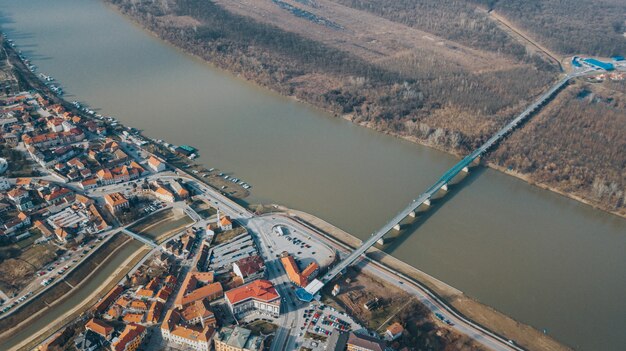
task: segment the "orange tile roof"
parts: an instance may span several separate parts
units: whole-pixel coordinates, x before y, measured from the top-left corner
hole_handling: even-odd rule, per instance
[[[214,319],[214,313],[210,310],[210,306],[208,301],[203,299],[204,300],[199,300],[185,307],[180,313],[182,317],[185,321],[189,321],[196,318],[200,318],[204,320],[209,319]]]
[[[113,351],[121,351],[125,350],[126,346],[134,340],[141,337],[141,335],[145,333],[146,328],[140,325],[132,323],[125,326],[124,331],[120,335],[117,341],[112,344]]]
[[[144,288],[146,289],[153,290],[158,286],[159,282],[159,281],[158,277],[154,277]]]
[[[220,220],[220,224],[221,226],[225,226],[232,225],[232,223],[228,216],[222,216]]]
[[[171,292],[170,288],[166,287],[162,287],[157,293],[155,297],[157,299],[164,300],[162,301],[167,301]]]
[[[311,262],[302,272],[301,275],[304,279],[308,281],[308,280],[311,275],[312,274],[319,269],[319,265],[315,262]]]
[[[287,256],[281,257],[281,261],[288,276],[290,280],[299,286],[303,286],[302,276],[301,275],[298,267],[294,259],[291,255],[285,255]]]
[[[400,323],[396,322],[395,322],[387,328],[387,331],[393,335],[395,335],[394,336],[403,332],[404,330],[404,329]]]
[[[116,301],[116,304],[121,306],[123,307],[127,307],[130,303],[132,301],[125,297],[122,297]]]
[[[105,200],[108,205],[112,207],[123,205],[127,203],[128,203],[128,201],[121,193],[117,192],[116,193],[108,194],[105,196]]]
[[[126,313],[128,314],[124,315],[123,320],[124,321],[128,323],[140,323],[142,322],[144,317],[144,313]]]
[[[151,323],[157,323],[161,313],[164,304],[158,301],[154,301],[151,305],[147,315],[146,322]]]
[[[107,294],[107,295],[95,305],[95,309],[97,312],[101,312],[105,310],[123,291],[124,290],[122,286],[118,285],[117,285],[113,288]]]
[[[133,300],[130,305],[131,308],[141,310],[148,310],[148,306],[146,302],[138,300]]]
[[[153,290],[145,289],[140,289],[136,291],[136,296],[142,297],[146,297],[150,298],[153,297],[154,293],[154,291]]]
[[[122,309],[119,305],[114,305],[107,311],[107,315],[112,319],[116,319],[121,315]]]
[[[226,297],[231,304],[235,304],[250,299],[261,300],[259,301],[270,302],[280,298],[280,297],[272,283],[268,280],[260,279],[237,288],[230,290],[225,293]]]
[[[171,333],[172,334],[185,339],[196,342],[198,341],[205,342],[209,342],[212,338],[212,337],[215,332],[214,328],[207,326],[202,329],[194,327],[186,327],[177,325]]]
[[[113,331],[115,329],[104,322],[100,320],[93,318],[89,320],[85,326],[85,328],[94,332],[106,338],[108,338]]]
[[[159,166],[162,162],[157,159],[153,156],[151,156],[148,161],[148,163],[150,166],[155,168]]]

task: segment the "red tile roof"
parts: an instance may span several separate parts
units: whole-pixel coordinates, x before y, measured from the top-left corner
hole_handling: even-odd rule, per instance
[[[260,279],[226,292],[226,297],[231,304],[235,304],[250,299],[254,299],[266,302],[270,302],[280,298],[280,297],[272,283],[269,281]]]

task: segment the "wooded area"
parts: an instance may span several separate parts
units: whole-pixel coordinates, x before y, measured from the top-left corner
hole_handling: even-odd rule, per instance
[[[503,15],[512,22],[520,26],[530,33],[547,46],[565,55],[573,55],[578,54],[600,56],[624,55],[626,51],[626,18],[626,1],[618,0],[470,0],[476,3],[481,4],[492,9]]]
[[[224,69],[288,96],[292,96],[350,119],[359,124],[452,152],[464,154],[476,147],[524,108],[557,77],[556,67],[539,56],[529,55],[519,43],[487,18],[485,11],[476,11],[476,3],[450,0],[420,2],[416,1],[333,0],[358,9],[356,16],[366,11],[409,26],[432,32],[434,36],[455,42],[433,39],[440,52],[416,47],[402,52],[382,53],[374,59],[343,47],[331,41],[314,40],[305,33],[282,29],[254,13],[247,15],[230,11],[212,1],[196,0],[173,0],[156,2],[145,0],[109,0],[125,13],[164,39]],[[532,178],[567,193],[572,192],[606,209],[623,208],[624,170],[623,156],[615,149],[622,138],[614,132],[623,131],[625,107],[613,96],[612,106],[564,95],[548,106],[553,118],[541,118],[513,135],[493,156],[497,163],[528,175]],[[457,59],[460,52],[469,52],[476,59],[498,61],[493,67],[465,65]],[[591,118],[597,131],[608,139],[590,138],[586,133]],[[316,25],[302,18],[290,19],[289,25],[301,21],[305,28]],[[327,11],[330,21],[342,21]],[[331,28],[336,31],[351,30],[342,22],[342,29]],[[292,16],[292,12],[278,12],[278,16]],[[315,11],[317,7],[306,7],[307,11]],[[459,48],[462,44],[473,49]],[[563,18],[564,24],[572,18]],[[610,141],[611,148],[604,147]]]
[[[583,198],[607,210],[626,213],[626,83],[622,82],[588,83],[580,81],[565,90],[543,111],[522,128],[511,135],[490,157],[496,163],[511,170],[527,175],[534,181]]]

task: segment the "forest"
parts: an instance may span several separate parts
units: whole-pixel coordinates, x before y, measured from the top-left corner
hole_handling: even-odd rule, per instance
[[[605,209],[626,214],[626,85],[624,81],[618,82],[591,83],[581,80],[570,86],[564,91],[543,111],[536,116],[525,126],[511,135],[490,157],[497,164],[508,169],[528,176],[531,180],[586,199]]]
[[[386,18],[397,21],[479,48],[507,53],[521,58],[526,54],[523,46],[507,39],[505,33],[492,21],[480,11],[476,11],[476,5],[483,9],[496,11],[532,35],[545,45],[563,55],[573,55],[577,54],[609,57],[613,55],[624,55],[626,51],[625,24],[626,2],[619,0],[448,0],[431,1],[404,0],[337,0],[342,4],[375,13]]]
[[[287,96],[292,96],[361,125],[460,155],[465,154],[483,142],[551,84],[559,75],[558,68],[541,57],[532,54],[486,17],[486,11],[477,11],[475,2],[447,0],[421,1],[400,0],[391,2],[368,0],[334,0],[350,7],[351,11],[366,11],[406,26],[416,26],[450,42],[442,46],[454,54],[463,45],[476,51],[478,58],[494,58],[498,63],[488,67],[455,61],[453,56],[419,48],[397,53],[384,53],[374,60],[329,41],[315,40],[301,31],[280,29],[277,24],[230,11],[213,1],[195,0],[108,0],[121,11],[163,39],[228,71]],[[604,147],[608,143],[619,146],[620,136],[616,131],[624,131],[624,105],[615,93],[609,105],[583,99],[567,98],[573,88],[569,88],[549,106],[551,119],[544,114],[522,129],[487,159],[497,164],[528,176],[534,181],[564,192],[575,194],[600,207],[618,212],[624,209],[623,156],[615,149]],[[312,25],[307,19],[294,15],[291,6],[288,11],[279,12],[280,16],[292,16],[307,29]],[[605,139],[587,137],[589,119],[604,122],[592,124]],[[350,30],[340,18],[332,18],[332,11],[321,16],[341,25],[337,31]],[[302,13],[314,13],[322,6],[313,1],[313,6],[303,7]],[[265,5],[279,6],[270,1],[254,0]],[[524,139],[531,139],[534,143],[523,143]]]
[[[624,55],[626,51],[626,17],[626,2],[621,0],[477,0],[472,0],[496,11],[523,28],[549,47],[565,55],[573,55],[577,54],[608,57],[615,55]]]

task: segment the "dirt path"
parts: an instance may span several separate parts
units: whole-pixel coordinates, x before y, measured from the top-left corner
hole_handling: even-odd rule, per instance
[[[504,17],[492,10],[487,12],[490,18],[494,19],[496,22],[510,31],[520,39],[528,43],[542,53],[551,59],[563,70],[561,63],[562,57],[554,53],[550,50],[535,40],[529,35],[524,31],[518,28]]]

